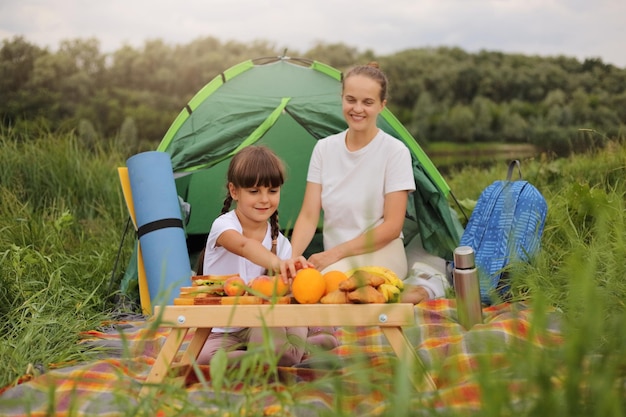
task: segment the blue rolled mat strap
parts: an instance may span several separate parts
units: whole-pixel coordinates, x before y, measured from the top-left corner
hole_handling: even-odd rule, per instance
[[[183,223],[181,219],[171,218],[169,219],[163,219],[152,222],[139,227],[136,233],[138,238],[140,238],[144,235],[151,232],[161,229],[171,227],[179,227],[184,229]]]
[[[180,287],[190,285],[191,271],[190,262],[183,225],[180,205],[176,189],[170,155],[159,151],[148,151],[133,156],[126,160],[135,209],[137,226],[137,235],[140,242],[146,273],[146,278],[151,305],[171,305],[180,292]]]

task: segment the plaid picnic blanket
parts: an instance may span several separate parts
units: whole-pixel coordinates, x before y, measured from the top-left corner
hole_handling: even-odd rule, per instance
[[[24,376],[14,385],[0,390],[0,415],[9,417],[24,416],[120,416],[133,415],[150,401],[156,415],[221,415],[220,404],[229,406],[228,410],[246,410],[251,415],[312,416],[339,410],[362,416],[380,415],[394,405],[387,395],[396,380],[388,376],[402,368],[379,328],[339,328],[336,334],[341,345],[330,352],[336,366],[280,368],[270,386],[266,381],[250,392],[234,386],[217,385],[209,366],[199,366],[180,391],[174,389],[166,395],[140,399],[138,394],[169,329],[150,329],[145,322],[119,323],[111,329],[85,332],[83,343],[94,349],[101,349],[103,357],[90,363],[69,364],[36,377]],[[436,391],[413,393],[408,407],[448,410],[477,411],[481,405],[480,373],[487,364],[490,373],[499,372],[513,396],[519,391],[520,400],[529,393],[522,392],[523,381],[511,369],[511,351],[527,352],[533,349],[550,349],[558,347],[562,341],[559,312],[546,311],[541,329],[533,325],[533,310],[525,303],[507,303],[484,308],[484,322],[467,331],[457,322],[455,299],[440,299],[419,304],[415,308],[417,326],[404,330],[437,386]],[[191,332],[187,335],[186,343],[193,337]],[[329,374],[335,375],[338,379],[328,379]],[[255,408],[260,414],[252,414]]]

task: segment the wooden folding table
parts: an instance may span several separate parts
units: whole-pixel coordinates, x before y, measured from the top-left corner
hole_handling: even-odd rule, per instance
[[[407,365],[412,384],[419,390],[435,390],[436,386],[413,347],[407,339],[402,327],[415,325],[414,304],[394,303],[392,304],[269,304],[247,305],[196,305],[192,306],[170,305],[162,307],[155,307],[152,320],[159,320],[159,326],[172,328],[161,348],[142,389],[140,395],[148,394],[151,386],[161,383],[173,368],[185,367],[187,372],[198,356],[213,327],[288,327],[337,326],[346,327],[379,326],[389,342],[395,354]],[[195,330],[195,334],[177,362],[176,357],[190,328]]]

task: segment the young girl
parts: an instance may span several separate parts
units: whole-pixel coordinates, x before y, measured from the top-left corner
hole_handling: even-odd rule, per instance
[[[239,274],[247,284],[257,276],[268,274],[281,274],[284,280],[294,277],[298,268],[311,266],[302,255],[292,259],[291,244],[279,230],[277,209],[280,201],[280,191],[285,179],[285,170],[282,161],[268,148],[261,146],[248,146],[239,151],[232,159],[227,174],[228,193],[221,214],[212,225],[202,257],[202,272],[216,275]],[[314,343],[328,350],[336,346],[336,340],[330,331],[310,330],[306,328],[271,328],[266,329],[260,328],[214,328],[198,357],[198,363],[207,364],[219,348],[226,349],[230,358],[241,356],[249,345],[262,345],[265,332],[269,332],[279,358],[278,365],[289,366],[299,363],[308,347]],[[229,211],[233,201],[237,204],[234,210]]]

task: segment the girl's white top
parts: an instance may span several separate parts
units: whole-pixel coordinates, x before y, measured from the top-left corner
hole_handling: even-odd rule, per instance
[[[207,238],[205,255],[203,265],[204,274],[219,275],[239,274],[244,280],[247,283],[265,272],[265,268],[255,264],[243,257],[237,255],[220,246],[216,246],[216,240],[225,230],[234,230],[243,234],[243,228],[233,209],[227,213],[219,216],[213,223]],[[277,245],[277,256],[281,259],[290,259],[293,251],[290,243],[281,232],[279,234]],[[262,245],[271,251],[271,227],[268,221],[267,230]]]

